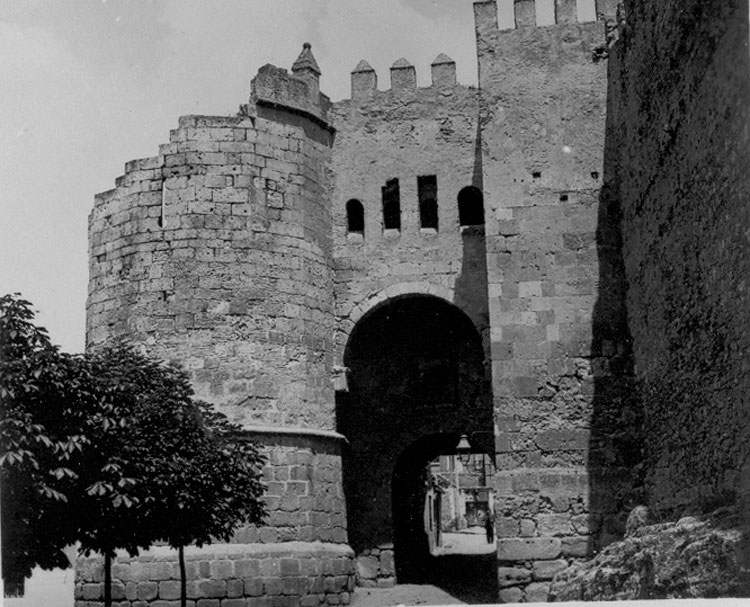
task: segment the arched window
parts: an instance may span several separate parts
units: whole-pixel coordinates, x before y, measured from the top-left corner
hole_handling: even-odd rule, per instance
[[[348,233],[364,234],[364,211],[362,203],[356,199],[351,199],[346,203],[347,223],[347,229]]]
[[[420,228],[427,228],[438,229],[437,181],[434,175],[417,177],[418,193],[420,217]]]
[[[458,198],[459,220],[460,226],[484,225],[484,213],[483,196],[482,192],[479,188],[472,186],[468,186],[459,191]]]
[[[383,215],[384,225],[384,229],[389,230],[391,229],[400,230],[401,225],[400,220],[400,191],[398,178],[386,181],[386,185],[382,187]]]

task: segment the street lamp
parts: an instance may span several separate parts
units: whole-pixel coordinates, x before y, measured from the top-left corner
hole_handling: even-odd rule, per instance
[[[467,466],[471,458],[471,445],[466,434],[462,434],[456,449],[459,459],[464,466]]]

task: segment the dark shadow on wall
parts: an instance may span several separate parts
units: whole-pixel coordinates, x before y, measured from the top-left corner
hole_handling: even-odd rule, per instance
[[[599,196],[596,244],[599,272],[597,297],[592,316],[591,364],[593,377],[593,404],[588,455],[589,495],[589,555],[595,555],[607,544],[622,538],[628,513],[645,499],[643,493],[644,458],[643,439],[643,413],[633,369],[632,337],[629,330],[626,297],[628,287],[622,253],[621,208],[618,194],[617,155],[621,127],[617,119],[619,84],[615,77],[619,71],[617,53],[609,53],[607,107],[602,185]]]
[[[483,225],[461,226],[462,246],[462,262],[461,271],[456,279],[454,289],[454,303],[468,314],[481,336],[485,363],[485,384],[483,388],[483,396],[492,407],[491,343],[489,325],[489,303],[486,242],[484,222]],[[478,116],[474,152],[474,158],[471,187],[462,189],[459,195],[468,189],[473,189],[478,197],[476,202],[481,204],[481,212],[477,216],[481,217],[483,223],[487,213],[484,208],[483,177],[482,131],[481,116]],[[482,450],[494,459],[495,454],[494,435],[491,440],[483,439]],[[456,203],[460,211],[460,199]]]
[[[601,537],[591,542],[594,549],[622,526],[609,524],[618,508],[625,512],[637,500],[654,508],[661,519],[676,519],[686,514],[705,514],[736,499],[728,490],[744,486],[735,476],[747,454],[747,350],[747,299],[742,285],[747,273],[748,180],[747,175],[747,109],[750,96],[747,2],[634,3],[629,37],[624,38],[627,64],[622,66],[621,45],[609,52],[605,184],[602,194],[597,242],[601,267],[599,302],[595,310],[594,352],[613,334],[623,334],[628,323],[638,341],[638,378],[629,371],[630,348],[619,358],[604,361],[623,363],[619,377],[599,371],[595,378],[595,396],[589,462],[591,477],[591,518],[605,521]],[[623,234],[630,282],[629,320],[618,292],[625,293],[621,244]],[[619,231],[613,228],[621,219],[616,185],[625,204],[626,222]],[[741,550],[747,567],[750,548],[745,530]],[[612,387],[618,378],[626,388],[629,380],[632,397]],[[620,97],[628,102],[628,113],[619,115]],[[666,22],[671,26],[668,37],[662,31]],[[609,276],[606,263],[616,266]],[[626,151],[618,163],[618,148]]]

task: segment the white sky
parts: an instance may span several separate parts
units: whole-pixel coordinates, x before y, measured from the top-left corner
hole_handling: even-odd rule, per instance
[[[389,66],[402,55],[416,66],[419,86],[429,86],[430,63],[441,51],[455,59],[460,83],[476,85],[476,70],[472,0],[0,0],[0,279],[0,293],[20,292],[39,310],[37,321],[49,330],[53,341],[69,352],[83,351],[87,281],[87,219],[95,193],[112,188],[126,161],[155,155],[181,114],[234,114],[248,96],[250,80],[265,62],[289,69],[305,42],[309,41],[322,71],[321,89],[335,101],[349,96],[349,73],[363,57],[377,70],[380,89],[389,88]]]

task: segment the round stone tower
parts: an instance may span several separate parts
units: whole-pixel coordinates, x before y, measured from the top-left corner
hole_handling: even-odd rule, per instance
[[[87,308],[87,345],[91,349],[123,337],[159,359],[181,363],[190,375],[197,397],[212,402],[263,446],[269,460],[265,470],[269,516],[265,526],[241,529],[232,545],[193,551],[191,559],[209,562],[193,568],[189,590],[194,598],[223,599],[253,596],[297,597],[307,605],[346,603],[353,586],[352,555],[347,543],[345,510],[341,478],[341,436],[336,433],[332,371],[333,300],[330,211],[325,167],[334,135],[327,118],[329,99],[318,91],[319,70],[308,43],[289,72],[266,64],[253,81],[251,100],[236,117],[184,116],[156,157],[131,161],[114,189],[97,196],[90,218],[90,278]],[[120,580],[124,600],[171,600],[178,574],[175,556],[157,548],[140,560],[123,557]],[[98,599],[97,561],[85,561],[79,571],[78,599]],[[162,569],[148,563],[164,562]]]

